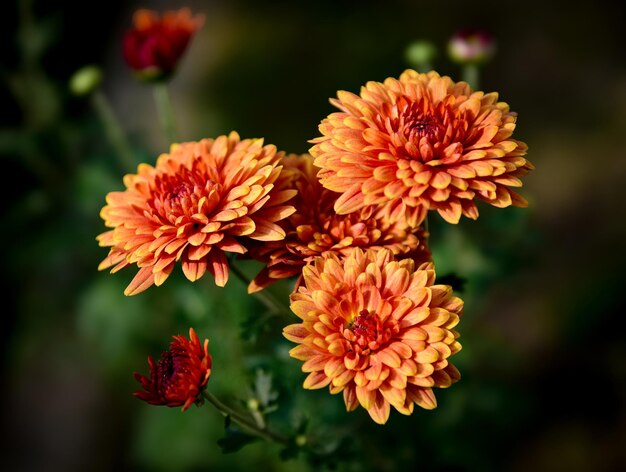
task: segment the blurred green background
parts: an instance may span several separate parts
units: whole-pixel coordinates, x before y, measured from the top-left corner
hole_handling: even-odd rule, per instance
[[[612,2],[380,1],[228,1],[75,3],[67,1],[23,0],[4,4],[1,34],[0,147],[7,200],[1,206],[2,270],[5,307],[2,318],[2,463],[9,470],[81,471],[86,470],[321,470],[301,458],[281,462],[278,446],[257,442],[234,454],[223,454],[215,441],[224,435],[221,416],[208,406],[187,410],[151,407],[133,398],[133,371],[147,372],[147,354],[158,355],[175,335],[194,326],[201,337],[209,337],[215,366],[209,389],[229,404],[242,406],[253,395],[256,375],[270,376],[279,408],[268,416],[273,427],[285,433],[307,420],[311,441],[339,450],[338,470],[508,471],[626,471],[626,340],[619,327],[624,283],[626,224],[622,193],[626,175],[626,63],[624,55],[625,4]],[[431,217],[431,241],[439,274],[455,273],[464,278],[465,315],[459,327],[463,349],[454,359],[464,378],[450,389],[437,391],[438,409],[405,417],[393,412],[387,426],[376,426],[362,409],[346,414],[340,396],[301,389],[300,363],[287,357],[291,344],[280,337],[282,326],[294,320],[265,319],[262,305],[234,278],[223,291],[214,287],[209,275],[192,285],[177,272],[165,285],[128,299],[122,291],[135,272],[131,268],[115,275],[95,270],[108,251],[98,247],[94,237],[105,229],[98,215],[107,192],[122,189],[121,168],[89,98],[72,97],[66,86],[73,72],[87,64],[98,64],[104,71],[103,89],[132,144],[136,162],[152,162],[166,147],[149,89],[132,78],[121,57],[121,38],[136,8],[172,9],[186,6],[206,16],[205,26],[195,38],[170,87],[182,139],[191,140],[238,131],[242,137],[262,137],[288,152],[306,152],[320,120],[333,110],[327,101],[339,88],[356,92],[364,82],[399,75],[408,65],[403,50],[415,39],[431,40],[440,50],[434,68],[458,81],[462,71],[445,57],[446,40],[461,27],[480,27],[497,37],[497,56],[482,70],[481,89],[497,92],[519,115],[516,137],[529,144],[529,158],[538,168],[527,177],[521,193],[530,200],[530,208],[496,210],[480,204],[481,218],[451,227]],[[288,283],[271,289],[286,300]],[[252,275],[258,266],[249,262],[241,267]]]

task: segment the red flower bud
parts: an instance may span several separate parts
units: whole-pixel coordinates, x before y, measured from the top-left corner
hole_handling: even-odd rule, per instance
[[[165,12],[160,18],[157,12],[142,9],[135,12],[133,19],[133,28],[126,32],[123,42],[123,55],[130,68],[134,70],[141,79],[149,81],[167,79],[174,71],[195,32],[202,26],[204,19],[202,15],[192,17],[190,10],[185,8],[180,10]]]
[[[164,405],[172,407],[183,406],[182,411],[186,410],[194,403],[201,400],[201,394],[210,377],[212,365],[212,359],[208,351],[208,338],[201,344],[194,330],[190,327],[189,334],[189,340],[182,335],[174,336],[169,351],[162,352],[161,359],[157,362],[150,356],[148,360],[150,368],[150,376],[146,377],[135,372],[134,377],[141,383],[143,390],[136,391],[134,395],[152,405]]]

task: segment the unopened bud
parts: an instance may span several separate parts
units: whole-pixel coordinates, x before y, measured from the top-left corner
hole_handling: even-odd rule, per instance
[[[435,45],[428,41],[422,40],[421,40],[410,43],[405,51],[405,59],[411,66],[421,71],[426,71],[432,69],[432,63],[437,55],[437,49]]]
[[[491,59],[495,53],[496,45],[493,36],[486,32],[481,30],[464,30],[456,33],[450,40],[448,44],[448,52],[451,60],[460,64],[479,64],[484,63]]]
[[[70,79],[69,86],[71,93],[77,96],[83,96],[88,95],[98,89],[102,81],[102,74],[100,69],[96,66],[90,65],[91,66],[86,66],[76,71]]]
[[[255,398],[251,398],[247,400],[247,406],[249,410],[254,412],[259,411],[259,407],[260,407],[259,401]]]

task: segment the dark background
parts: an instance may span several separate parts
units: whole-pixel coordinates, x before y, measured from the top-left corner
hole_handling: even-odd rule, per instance
[[[622,193],[626,175],[626,63],[624,59],[625,4],[613,2],[473,2],[371,1],[109,2],[99,4],[27,0],[4,4],[0,37],[0,150],[5,189],[1,215],[3,301],[2,330],[2,462],[11,470],[250,470],[315,470],[303,460],[279,461],[277,447],[255,443],[233,455],[223,455],[215,442],[222,434],[221,417],[208,407],[186,411],[146,406],[133,398],[132,370],[145,371],[147,354],[158,355],[172,336],[194,326],[201,336],[210,338],[215,367],[210,388],[231,404],[247,398],[257,367],[272,374],[280,408],[269,418],[286,431],[301,416],[311,416],[311,436],[330,445],[346,436],[340,470],[524,470],[613,471],[626,469],[626,346],[622,329],[626,224]],[[280,338],[282,320],[259,331],[252,319],[262,308],[234,279],[224,291],[214,288],[208,276],[193,285],[176,276],[165,285],[129,299],[121,293],[133,274],[132,269],[112,276],[95,270],[107,250],[98,247],[94,237],[105,229],[98,215],[108,191],[122,189],[121,170],[89,99],[73,97],[66,87],[71,74],[85,64],[98,64],[104,72],[103,89],[134,147],[137,162],[150,162],[167,149],[148,87],[135,81],[121,60],[120,41],[135,9],[142,6],[163,10],[188,6],[207,17],[170,87],[182,139],[193,140],[238,131],[242,137],[262,137],[288,152],[306,152],[320,120],[333,110],[327,101],[340,89],[356,92],[365,81],[397,77],[408,66],[403,51],[412,40],[429,39],[441,50],[434,68],[460,81],[461,69],[446,58],[445,43],[458,28],[477,27],[493,32],[499,46],[495,58],[482,69],[481,90],[495,91],[520,114],[515,136],[529,144],[528,157],[536,166],[520,192],[530,200],[530,208],[495,210],[480,204],[481,218],[449,227],[432,217],[431,238],[439,274],[454,272],[464,278],[465,317],[459,327],[463,349],[454,360],[464,378],[450,389],[436,392],[440,406],[432,412],[418,411],[408,418],[393,412],[385,428],[373,424],[362,409],[346,415],[340,398],[325,391],[303,392],[300,364],[284,354],[291,345]],[[273,290],[286,298],[287,284]]]

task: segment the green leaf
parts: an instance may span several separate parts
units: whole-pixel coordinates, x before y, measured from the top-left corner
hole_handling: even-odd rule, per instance
[[[261,369],[256,369],[256,376],[254,384],[254,392],[257,399],[261,404],[265,408],[269,407],[271,403],[277,400],[278,396],[278,392],[272,389],[272,373],[266,373]]]

